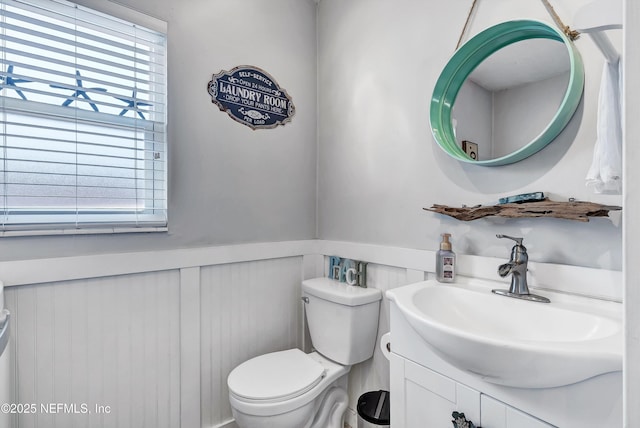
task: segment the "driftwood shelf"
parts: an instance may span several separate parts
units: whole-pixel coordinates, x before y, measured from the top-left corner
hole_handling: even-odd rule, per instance
[[[424,210],[430,211],[446,215],[464,221],[469,221],[491,216],[515,218],[548,217],[575,220],[584,222],[588,222],[590,217],[607,217],[610,211],[622,210],[620,206],[608,206],[590,202],[577,201],[559,202],[550,201],[548,198],[541,201],[518,203],[512,203],[489,206],[460,207],[460,208],[434,204],[431,208],[424,208]]]

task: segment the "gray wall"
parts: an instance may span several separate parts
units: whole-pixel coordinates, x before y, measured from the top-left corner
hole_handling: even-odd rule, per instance
[[[316,230],[316,52],[315,3],[311,0],[244,0],[240,2],[232,0],[121,0],[117,2],[168,21],[169,105],[168,121],[169,165],[169,233],[56,237],[3,238],[0,247],[0,259],[6,260],[100,253],[139,251],[251,242],[276,241],[314,238]],[[271,130],[253,130],[234,121],[212,103],[206,87],[213,74],[239,65],[254,65],[266,71],[291,95],[297,111],[290,123]]]
[[[582,37],[576,43],[585,63],[586,83],[583,99],[575,116],[563,133],[549,146],[536,155],[514,165],[489,168],[460,163],[449,158],[435,143],[429,129],[429,102],[434,85],[443,67],[453,53],[471,3],[400,0],[391,2],[383,0],[322,0],[319,6],[318,24],[319,136],[318,232],[321,239],[343,240],[422,249],[436,249],[442,232],[452,232],[454,252],[508,258],[511,242],[496,239],[496,233],[524,236],[531,260],[621,270],[621,226],[619,220],[595,219],[588,223],[553,219],[508,220],[491,218],[467,223],[422,210],[435,203],[456,206],[495,203],[500,197],[525,192],[545,191],[554,200],[580,199],[621,206],[621,196],[595,196],[586,189],[584,178],[591,163],[596,135],[596,108],[603,58],[589,37]],[[479,2],[465,39],[487,27],[511,19],[534,18],[553,24],[542,3],[504,0]],[[559,0],[552,3],[567,24],[584,0]],[[620,45],[620,35],[613,34],[615,44]]]
[[[555,142],[533,157],[508,167],[480,168],[450,160],[434,143],[428,124],[428,102],[436,79],[454,49],[469,8],[469,3],[402,0],[322,0],[317,7],[312,0],[181,0],[119,0],[124,4],[169,21],[169,56],[170,232],[162,234],[11,238],[1,240],[0,259],[11,260],[53,256],[166,249],[225,244],[319,238],[436,250],[441,232],[453,232],[454,250],[460,253],[507,257],[510,244],[495,238],[495,232],[524,236],[532,260],[615,269],[621,269],[621,222],[595,218],[589,224],[553,219],[485,219],[465,224],[421,209],[435,203],[461,206],[490,203],[505,195],[542,190],[558,201],[571,198],[621,205],[621,197],[591,195],[583,182],[591,161],[596,134],[597,97],[603,57],[586,36],[576,42],[586,65],[586,84],[583,100],[572,122]],[[231,120],[212,103],[205,89],[213,73],[242,64],[256,65],[268,71],[292,96],[297,109],[293,122],[277,129],[253,131]],[[466,39],[490,25],[510,19],[535,18],[551,22],[542,4],[497,0],[479,4]],[[584,0],[557,0],[553,5],[567,23]],[[611,34],[619,47],[620,36]]]

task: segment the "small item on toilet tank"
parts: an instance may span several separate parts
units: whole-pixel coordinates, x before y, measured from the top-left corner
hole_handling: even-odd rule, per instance
[[[364,288],[367,288],[367,267],[368,263],[360,261],[358,261],[357,263],[356,261],[357,279],[357,285]]]
[[[340,282],[344,282],[349,284],[350,285],[355,285],[355,283],[351,284],[349,281],[349,277],[347,274],[348,271],[351,270],[355,271],[356,266],[354,261],[350,259],[343,259],[341,263],[341,265]],[[353,278],[355,278],[355,275],[353,275]]]
[[[333,279],[338,279],[339,275],[340,257],[334,256],[329,256],[329,261],[328,278]]]
[[[334,266],[334,272],[337,270],[337,276],[338,277],[334,276],[334,279],[340,282],[345,282],[345,263],[346,259],[341,258],[337,267],[337,269]]]
[[[339,264],[334,266],[333,267],[333,271],[332,275],[330,279],[332,279],[338,281],[339,281],[340,277],[340,274],[341,268]]]
[[[452,246],[449,240],[451,234],[447,233],[442,233],[442,240],[440,244],[440,248],[436,254],[436,277],[439,282],[453,282],[455,279],[455,264],[456,258],[455,254],[452,250]]]
[[[346,270],[346,278],[345,282],[349,285],[353,286],[357,285],[357,270],[351,267]]]

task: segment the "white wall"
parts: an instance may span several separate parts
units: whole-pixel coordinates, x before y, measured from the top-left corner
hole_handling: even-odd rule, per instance
[[[637,100],[640,95],[640,85],[635,77],[640,71],[640,53],[636,48],[637,41],[640,36],[640,4],[633,0],[627,0],[623,2],[625,14],[624,25],[624,84],[625,90],[623,99],[624,109],[623,127],[624,139],[624,177],[625,209],[623,221],[625,226],[624,245],[624,268],[625,336],[624,377],[624,427],[635,427],[640,419],[640,406],[636,406],[640,399],[640,327],[640,313],[637,309],[640,305],[640,265],[638,261],[640,257],[640,246],[637,238],[640,234],[640,224],[637,220],[640,210],[640,171],[636,166],[640,160],[640,148],[636,142],[640,136],[640,124],[637,119],[640,115],[640,107]]]
[[[505,156],[522,147],[537,137],[552,120],[562,102],[567,87],[569,74],[551,77],[542,81],[534,82],[503,90],[494,93],[494,106],[495,136],[493,157]]]
[[[318,15],[319,112],[318,236],[322,239],[336,239],[413,248],[436,249],[440,233],[451,232],[455,252],[508,258],[510,243],[495,239],[496,233],[524,236],[532,260],[621,270],[621,225],[606,219],[594,219],[588,224],[556,219],[483,219],[466,223],[421,210],[435,203],[457,206],[493,203],[500,197],[524,192],[543,191],[556,200],[578,199],[621,205],[620,196],[593,196],[585,187],[584,178],[590,166],[596,134],[596,107],[603,57],[586,36],[576,42],[585,63],[586,83],[583,100],[570,124],[554,142],[536,155],[514,165],[490,168],[464,164],[450,158],[434,143],[429,126],[429,100],[439,74],[453,52],[471,3],[400,0],[392,2],[381,0],[322,0]],[[477,12],[470,25],[469,37],[490,25],[510,19],[527,18],[542,19],[554,25],[541,2],[496,0],[477,3]],[[567,24],[584,0],[557,0],[552,3]],[[621,34],[613,34],[615,44],[619,44]]]
[[[301,346],[302,317],[300,291],[302,257],[291,257],[274,260],[264,260],[205,267],[201,269],[200,309],[201,317],[201,374],[201,392],[200,401],[203,427],[214,426],[232,418],[228,397],[227,376],[233,368],[250,358],[267,353]]]
[[[121,0],[117,2],[168,21],[168,67],[169,233],[34,238],[3,238],[0,248],[0,261],[55,256],[181,248],[247,242],[263,242],[314,238],[316,231],[316,54],[315,3],[311,0],[243,0],[241,5],[233,0],[183,0],[176,2],[165,0]],[[207,84],[216,73],[240,65],[253,65],[266,70],[291,96],[297,110],[292,122],[274,129],[254,131],[232,120],[213,103],[207,91]],[[96,0],[79,0],[79,3],[95,4]]]
[[[462,141],[467,140],[478,144],[478,159],[488,159],[493,158],[493,93],[468,78],[461,87],[457,97],[457,101],[452,112],[456,140],[462,147]]]
[[[95,278],[18,287],[6,290],[6,304],[13,315],[11,327],[13,403],[35,403],[37,410],[14,415],[16,427],[96,426],[111,427],[177,427],[180,420],[180,284],[177,270]],[[47,413],[40,407],[51,403],[64,403],[81,411],[83,403],[92,414],[58,411]],[[103,406],[104,412],[96,412],[96,406]]]

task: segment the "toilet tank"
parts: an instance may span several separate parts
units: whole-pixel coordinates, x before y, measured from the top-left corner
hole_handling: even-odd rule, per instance
[[[375,349],[382,292],[374,288],[364,288],[350,285],[326,278],[314,278],[302,282],[302,294],[305,299],[305,312],[312,343],[316,351],[328,358],[343,365],[352,365],[366,360],[372,357]]]

